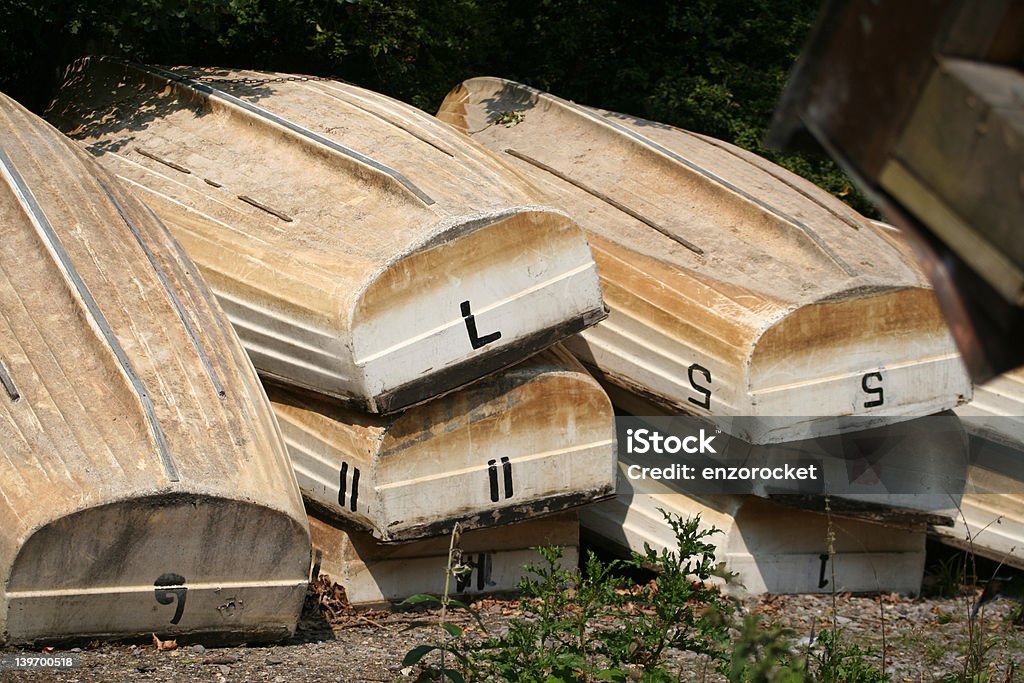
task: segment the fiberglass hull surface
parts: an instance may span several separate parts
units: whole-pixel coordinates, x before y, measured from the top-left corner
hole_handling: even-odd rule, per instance
[[[154,215],[64,136],[11,101],[0,96],[0,230],[0,521],[0,643],[162,635],[245,641],[286,637],[294,630],[308,578],[308,531],[299,491],[266,397],[233,330],[187,257]]]
[[[570,349],[608,380],[669,409],[701,415],[779,418],[769,429],[734,422],[736,435],[755,443],[781,442],[828,434],[829,425],[816,416],[859,415],[877,423],[930,414],[953,407],[971,396],[970,383],[927,281],[896,234],[878,228],[814,185],[755,155],[718,140],[630,116],[586,108],[519,84],[492,78],[476,78],[454,88],[437,115],[507,159],[548,194],[551,202],[569,212],[588,232],[611,316],[570,343]],[[502,111],[520,115],[519,123],[502,124]]]
[[[148,67],[90,58],[73,70],[48,115],[59,127],[92,151],[106,167],[135,187],[178,237],[219,298],[260,373],[274,380],[349,401],[353,407],[376,413],[389,413],[444,393],[519,361],[606,316],[589,247],[579,227],[564,213],[543,205],[535,190],[496,157],[419,110],[361,88],[334,81],[251,72]]]

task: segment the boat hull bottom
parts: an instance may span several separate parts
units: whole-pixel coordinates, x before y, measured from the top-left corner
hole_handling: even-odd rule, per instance
[[[926,535],[923,524],[914,529],[896,528],[786,508],[752,496],[711,496],[700,500],[677,493],[627,495],[586,509],[579,516],[586,537],[617,552],[644,552],[644,543],[659,551],[663,548],[674,550],[677,543],[661,511],[687,518],[700,514],[702,530],[716,527],[721,531],[706,539],[717,547],[716,560],[725,563],[725,570],[736,575],[732,581],[720,580],[724,591],[734,594],[807,594],[841,592],[866,593],[892,592],[915,595],[920,591],[924,571]]]
[[[281,604],[301,604],[307,589],[307,581],[297,584],[188,586],[185,603],[188,610],[208,615],[207,623],[183,627],[169,623],[176,610],[177,600],[169,606],[159,605],[154,598],[154,586],[139,586],[116,588],[104,592],[70,595],[62,591],[42,591],[10,596],[9,615],[19,632],[8,639],[10,645],[68,645],[95,640],[150,640],[154,634],[162,640],[172,639],[181,642],[198,642],[209,645],[283,641],[294,635],[295,621],[282,619],[279,612]],[[84,623],[81,628],[55,633],[52,624],[61,621]]]
[[[349,603],[360,608],[370,608],[389,605],[417,594],[444,594],[451,536],[401,544],[381,544],[365,533],[347,532],[319,519],[314,515],[310,519],[314,550],[319,564],[319,574],[328,576],[343,586]],[[461,553],[461,561],[470,571],[448,582],[449,593],[463,599],[485,595],[513,594],[517,591],[519,581],[529,575],[528,566],[545,564],[537,550],[537,546],[557,546],[563,551],[556,565],[569,571],[578,565],[579,524],[576,513],[564,513],[554,516],[528,521],[498,529],[478,529],[460,534],[457,546]]]

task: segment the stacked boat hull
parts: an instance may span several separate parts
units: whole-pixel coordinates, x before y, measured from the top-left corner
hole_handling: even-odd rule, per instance
[[[585,512],[581,522],[619,545],[638,550],[645,542],[672,547],[657,506],[685,516],[697,512],[728,530],[721,546],[752,591],[786,592],[832,590],[835,586],[818,581],[819,555],[844,566],[841,590],[879,590],[877,571],[893,562],[907,580],[884,588],[915,593],[921,583],[925,523],[951,524],[967,476],[966,438],[955,418],[924,418],[966,402],[973,390],[926,277],[915,265],[909,245],[893,229],[870,222],[812,184],[755,155],[718,140],[627,115],[591,109],[503,79],[473,78],[451,90],[437,116],[505,158],[586,228],[611,316],[566,345],[608,386],[617,409],[639,416],[686,415],[711,418],[714,426],[739,439],[714,457],[744,464],[783,464],[816,457],[825,471],[819,489],[787,493],[779,483],[755,485],[744,491],[829,513],[819,514],[736,494],[699,500],[686,482],[618,481],[630,494]],[[833,551],[822,548],[839,510],[852,534]],[[650,457],[620,455],[620,467],[669,465]]]
[[[952,526],[968,484],[971,461],[968,434],[953,411],[865,429],[859,427],[857,418],[835,418],[856,427],[830,436],[773,444],[752,444],[737,438],[728,438],[727,419],[708,420],[673,416],[640,397],[608,384],[603,384],[617,411],[626,416],[622,424],[686,435],[702,428],[724,434],[716,438],[714,456],[656,453],[651,449],[639,455],[620,448],[620,464],[667,468],[684,463],[694,467],[735,466],[770,469],[813,465],[816,469],[813,479],[773,479],[690,481],[683,483],[693,493],[748,493],[806,510],[823,511],[826,495],[834,512],[897,525],[927,523],[943,527]]]
[[[587,228],[611,314],[607,322],[585,333],[569,348],[606,379],[669,410],[701,415],[733,416],[734,434],[753,443],[781,442],[824,435],[836,424],[818,416],[859,415],[863,426],[929,414],[955,406],[970,396],[971,386],[927,281],[913,264],[907,247],[810,183],[750,153],[723,142],[650,121],[584,107],[509,81],[478,77],[453,89],[437,115],[507,159]],[[521,114],[518,125],[495,124],[504,110]],[[743,417],[777,419],[744,423]]]
[[[84,153],[41,120],[0,95],[0,222],[5,228],[0,247],[0,549],[0,642],[31,642],[156,633],[242,640],[285,637],[294,630],[308,580],[309,536],[299,491],[270,409],[254,371],[225,316],[163,224]]]
[[[258,370],[267,378],[345,400],[353,407],[373,413],[391,412],[440,395],[520,360],[605,317],[592,255],[580,229],[562,212],[543,206],[535,191],[490,154],[413,107],[341,82],[252,72],[147,67],[91,58],[73,70],[48,115],[60,128],[92,150],[109,169],[135,187],[182,242],[221,301]]]
[[[644,552],[644,548],[676,550],[676,540],[662,513],[689,518],[700,514],[702,529],[718,528],[721,532],[707,539],[716,545],[716,560],[725,564],[722,576],[736,575],[722,584],[725,591],[761,594],[856,592],[896,592],[913,595],[919,592],[924,569],[926,532],[923,523],[914,528],[891,528],[836,515],[798,510],[752,496],[693,496],[661,483],[631,481],[625,474],[627,463],[623,463],[617,499],[589,507],[581,513],[580,523],[587,532],[606,544],[610,543],[620,551]]]
[[[555,546],[563,549],[558,565],[569,570],[578,564],[579,524],[575,513],[569,512],[526,521],[497,529],[480,529],[459,534],[454,544],[449,536],[396,545],[378,543],[364,532],[347,533],[312,514],[310,521],[314,552],[321,573],[344,586],[349,603],[362,608],[398,602],[416,594],[444,594],[450,550],[455,550],[453,566],[463,565],[470,571],[459,573],[448,581],[449,593],[462,599],[484,595],[516,592],[519,580],[529,575],[529,566],[543,562],[535,549],[540,546]]]
[[[423,112],[374,93],[336,81],[257,72],[145,66],[91,58],[76,64],[48,115],[142,195],[182,242],[219,298],[266,384],[308,506],[335,527],[397,546],[446,534],[457,524],[466,531],[530,520],[610,496],[615,490],[615,441],[612,408],[602,389],[566,350],[547,348],[606,317],[596,270],[584,233],[566,213],[551,206],[502,160]],[[501,559],[509,568],[529,553],[523,545]]]
[[[392,416],[377,417],[346,410],[326,399],[272,385],[267,387],[302,488],[309,504],[325,517],[346,522],[382,541],[404,541],[447,533],[457,523],[467,530],[525,520],[604,498],[614,494],[615,436],[611,405],[600,385],[563,349],[557,347],[459,391]]]
[[[1019,369],[997,377],[976,389],[974,401],[957,410],[971,438],[971,467],[968,473],[968,487],[959,507],[953,528],[937,527],[933,530],[943,542],[1024,570],[1024,370]]]
[[[739,439],[715,436],[713,456],[636,454],[620,448],[616,499],[596,504],[581,512],[580,521],[586,531],[619,550],[642,551],[644,546],[673,549],[676,541],[661,511],[687,518],[699,514],[706,529],[715,526],[724,532],[714,541],[727,570],[737,575],[737,586],[725,585],[752,593],[885,592],[916,594],[920,590],[925,560],[925,538],[930,528],[951,532],[964,495],[968,473],[968,440],[957,418],[950,413],[819,438],[781,444],[752,445]],[[667,472],[681,463],[700,471],[706,466],[735,465],[751,468],[814,465],[818,470],[816,481],[761,480],[754,482],[705,480],[674,475],[658,478],[642,470]],[[605,385],[616,409],[628,416],[625,423],[670,433],[693,433],[702,420],[674,418],[639,397],[609,385]]]

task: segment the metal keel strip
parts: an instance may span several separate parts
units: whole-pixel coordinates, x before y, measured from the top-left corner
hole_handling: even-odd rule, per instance
[[[94,298],[72,264],[70,258],[37,201],[4,149],[0,146],[0,170],[30,218],[39,236],[70,287],[77,293],[93,326],[99,333],[113,352],[123,373],[136,393],[142,405],[161,460],[168,479],[173,482],[181,481],[173,461],[163,431],[158,422],[152,402],[141,380],[132,368],[129,360]]]
[[[206,84],[158,67],[138,64],[132,66],[182,84],[188,87],[229,102],[255,115],[284,127],[289,130],[367,165],[391,177],[426,205],[432,205],[436,202],[414,183],[396,170],[370,157],[338,143],[317,133],[240,98]]]
[[[12,402],[18,401],[20,397],[20,394],[11,376],[4,363],[0,359],[0,381]]]
[[[144,240],[140,231],[106,183],[97,178],[100,185],[111,201],[147,258],[160,281],[179,318],[182,322],[207,374],[219,397],[223,399],[226,394],[223,385],[215,371],[211,360],[206,350],[199,340],[198,335],[181,301],[156,258],[154,254]],[[150,211],[150,215],[159,223],[159,219]]]
[[[504,149],[506,153],[554,176],[572,185],[650,227],[689,250],[698,255],[704,255],[704,250],[691,242],[660,225],[652,220],[603,193],[565,174],[550,166],[514,149]]]
[[[623,125],[586,108],[550,95],[543,94],[560,104],[590,119],[606,125],[620,133],[662,154],[750,201],[759,207],[795,227],[813,241],[815,245],[849,276],[854,276],[858,273],[827,245],[816,232],[802,222],[765,202],[728,181],[647,137],[638,133]]]

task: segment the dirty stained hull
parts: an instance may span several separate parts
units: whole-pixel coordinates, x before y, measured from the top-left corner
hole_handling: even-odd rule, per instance
[[[512,364],[606,317],[593,258],[583,233],[567,215],[544,204],[538,193],[497,158],[421,111],[381,95],[340,82],[264,73],[185,68],[166,69],[92,58],[77,64],[48,113],[50,120],[96,155],[102,164],[133,187],[174,232],[217,295],[261,376],[349,402],[351,408],[387,414],[443,394]]]
[[[0,322],[0,644],[142,637],[201,637],[206,641],[248,641],[285,638],[294,631],[308,578],[309,535],[300,495],[275,422],[256,375],[223,312],[169,232],[134,196],[60,133],[12,101],[0,95]]]
[[[719,439],[714,460],[724,464],[771,468],[813,464],[820,470],[816,482],[792,482],[725,483],[719,488],[690,489],[697,492],[749,493],[804,511],[823,512],[828,506],[834,514],[857,520],[913,529],[926,524],[950,528],[969,487],[970,456],[968,435],[953,411],[864,429],[856,419],[851,430],[829,436],[775,444],[752,444],[737,438]],[[603,384],[618,413],[650,419],[654,428],[665,428],[664,418],[672,416],[641,397],[609,384]],[[643,467],[670,467],[680,456],[647,454],[634,456]],[[708,429],[720,429],[727,434],[728,419],[708,421]],[[620,448],[620,463],[626,451]]]
[[[349,410],[328,399],[271,384],[266,386],[307,504],[325,517],[369,533],[382,542],[404,541],[444,534],[457,522],[467,529],[497,526],[541,516],[608,497],[614,493],[615,429],[611,405],[604,391],[567,351],[557,346],[511,368],[444,397],[394,415],[380,417]]]
[[[978,554],[1019,569],[1024,569],[1024,370],[1018,369],[997,377],[976,388],[974,401],[957,410],[971,438],[971,467],[968,473],[969,493],[963,497],[953,528],[938,527],[932,530],[943,542]]]
[[[394,545],[381,544],[365,533],[343,530],[313,515],[309,518],[315,562],[319,562],[319,571],[344,587],[349,604],[359,607],[373,607],[395,603],[417,594],[443,595],[451,540],[450,534],[434,539]],[[564,512],[550,517],[520,522],[501,529],[482,529],[461,533],[456,547],[461,549],[461,562],[472,570],[450,581],[450,595],[461,600],[491,594],[514,593],[519,581],[528,575],[527,566],[544,562],[535,547],[556,546],[563,550],[557,566],[569,570],[578,565],[579,525],[575,512]]]
[[[568,347],[606,380],[672,410],[699,415],[777,418],[774,424],[733,422],[737,436],[754,443],[776,443],[827,435],[834,424],[817,417],[856,414],[878,424],[944,411],[970,398],[971,386],[926,278],[914,265],[909,246],[895,233],[872,224],[814,185],[757,156],[724,142],[632,116],[586,108],[511,81],[476,77],[452,89],[437,116],[505,158],[588,231],[610,318],[570,342]],[[519,124],[505,126],[494,122],[504,110],[523,114]]]

